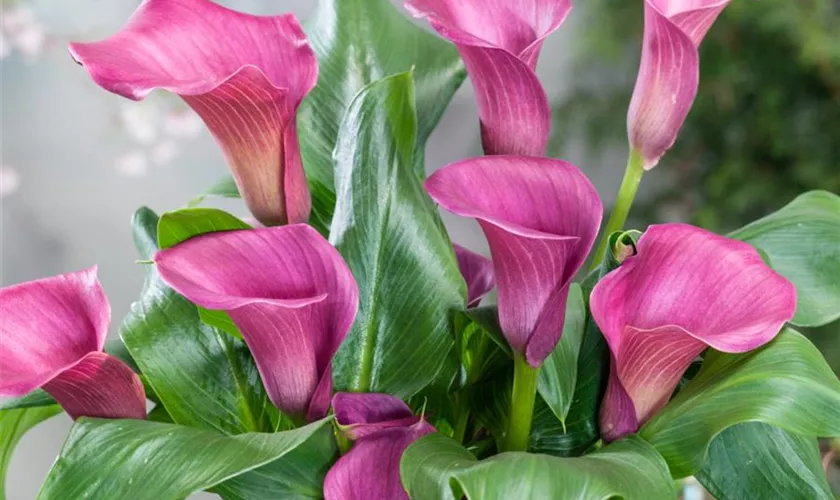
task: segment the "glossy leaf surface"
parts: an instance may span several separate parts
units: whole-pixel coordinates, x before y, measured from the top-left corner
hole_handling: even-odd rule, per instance
[[[299,109],[298,123],[302,154],[312,195],[312,225],[329,227],[335,202],[335,192],[333,151],[338,141],[339,125],[355,96],[364,86],[393,74],[413,70],[416,84],[417,138],[412,148],[415,152],[413,163],[418,173],[423,174],[425,143],[452,97],[465,78],[465,72],[455,47],[415,25],[388,0],[319,0],[315,10],[305,27],[309,41],[317,56],[319,64],[319,82]]]
[[[797,312],[791,323],[801,326],[820,326],[840,318],[840,197],[826,191],[813,191],[801,195],[780,210],[734,232],[730,236],[747,242],[758,248],[767,258],[769,265],[792,282],[797,287],[798,301]]]
[[[614,443],[584,457],[560,458],[546,455],[522,453],[505,453],[479,462],[466,450],[452,440],[440,434],[434,434],[420,439],[406,450],[401,461],[401,473],[403,484],[413,500],[439,499],[500,500],[517,498],[600,499],[622,498],[628,500],[642,500],[674,498],[673,484],[664,461],[648,443],[635,436]]]
[[[359,309],[355,323],[333,362],[335,391],[388,393],[405,399],[434,380],[454,343],[452,314],[465,306],[466,291],[450,241],[444,231],[435,207],[422,188],[414,164],[417,129],[414,86],[411,73],[401,73],[376,82],[365,88],[352,103],[340,129],[335,155],[337,164],[336,177],[339,199],[330,237],[351,269],[359,287]]]
[[[770,343],[758,350],[743,354],[726,354],[711,350],[706,355],[700,371],[668,404],[641,429],[640,435],[651,443],[665,458],[675,478],[688,476],[698,471],[705,463],[706,451],[716,435],[733,425],[749,421],[760,421],[803,435],[827,437],[840,435],[840,383],[819,352],[805,337],[791,329],[785,329]]]

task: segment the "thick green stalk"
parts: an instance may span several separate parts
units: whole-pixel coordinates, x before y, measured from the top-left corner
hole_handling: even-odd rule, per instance
[[[622,183],[608,222],[602,233],[594,258],[591,263],[591,269],[598,268],[604,256],[609,237],[614,232],[622,229],[628,216],[644,172],[644,160],[639,152],[631,150]]]
[[[514,375],[508,431],[500,440],[500,451],[527,451],[532,421],[535,398],[539,371],[539,367],[535,368],[530,366],[522,355],[514,354]]]

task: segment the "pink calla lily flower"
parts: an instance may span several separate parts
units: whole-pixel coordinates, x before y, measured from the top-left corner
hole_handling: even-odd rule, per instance
[[[85,67],[94,81],[104,89],[133,100],[141,100],[154,89],[162,89],[178,94],[199,114],[223,150],[239,189],[253,215],[265,225],[306,222],[310,212],[310,196],[302,165],[295,121],[299,104],[317,82],[317,59],[294,15],[254,16],[233,11],[206,0],[145,0],[121,31],[107,40],[96,43],[72,43],[69,50],[74,59]]]
[[[492,261],[482,255],[467,249],[459,245],[453,244],[460,271],[467,285],[468,295],[467,303],[470,308],[478,306],[481,300],[492,290],[495,285],[495,276]]]
[[[569,285],[588,255],[599,229],[603,211],[601,202],[595,189],[583,173],[571,164],[555,159],[511,156],[489,156],[461,161],[442,168],[428,178],[426,188],[432,198],[447,210],[458,215],[477,218],[489,243],[498,289],[499,320],[503,332],[512,349],[522,354],[531,366],[539,366],[555,347],[562,332]]]
[[[699,46],[706,33],[730,0],[645,0],[645,23],[643,47],[640,67],[628,114],[628,133],[631,147],[643,157],[645,169],[652,169],[674,143],[696,97],[699,80]]]
[[[571,0],[408,0],[404,6],[416,17],[425,17],[439,34],[456,45],[464,62],[474,88],[479,109],[482,139],[485,153],[489,155],[502,154],[544,156],[550,133],[551,115],[547,96],[534,71],[544,39],[561,25],[572,8]]]
[[[75,419],[82,416],[104,418],[127,418],[144,419],[146,415],[145,391],[139,378],[123,361],[102,352],[111,318],[110,306],[97,277],[96,266],[84,270],[15,285],[0,289],[0,397],[22,396],[38,388],[43,388]]]
[[[594,287],[590,300],[592,315],[607,340],[611,353],[611,372],[606,395],[601,407],[601,433],[606,440],[611,441],[636,431],[667,403],[684,372],[698,355],[708,347],[725,352],[738,353],[752,350],[772,340],[784,324],[793,317],[796,307],[796,290],[792,284],[765,264],[756,250],[746,243],[724,237],[690,225],[674,223],[650,226],[637,243],[637,254],[628,258]]]
[[[317,231],[304,224],[204,234],[156,253],[155,260],[162,279],[179,293],[203,308],[226,311],[239,329],[253,356],[271,401],[286,414],[311,421],[323,417],[328,410],[331,391],[331,364],[333,356],[350,329],[358,309],[358,289],[352,274],[340,255]]]
[[[422,436],[435,432],[435,428],[429,424],[421,417],[415,416],[410,408],[398,398],[385,394],[369,394],[337,393],[332,404],[339,425],[350,439],[357,440],[352,449],[335,463],[327,474],[324,485],[325,500],[366,500],[371,499],[408,500],[408,496],[401,484],[399,468],[401,456],[407,447]]]

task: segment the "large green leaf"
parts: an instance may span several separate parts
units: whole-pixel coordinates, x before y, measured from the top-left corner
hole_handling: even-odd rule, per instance
[[[413,500],[459,499],[465,497],[469,500],[548,499],[598,499],[653,500],[675,498],[674,486],[664,460],[647,442],[635,436],[616,442],[585,457],[561,458],[546,455],[523,453],[505,453],[479,462],[466,450],[452,440],[440,434],[432,434],[417,441],[406,450],[401,460],[401,475],[403,484]]]
[[[735,232],[731,236],[747,242],[756,247],[766,255],[771,266],[796,285],[798,294],[798,308],[792,323],[801,326],[819,326],[840,318],[840,196],[824,191],[812,191],[799,196],[780,210]]]
[[[15,447],[26,432],[37,424],[61,412],[61,408],[55,404],[50,405],[16,409],[0,410],[0,500],[6,500],[5,487],[6,475]]]
[[[304,101],[299,111],[297,120],[303,160],[312,193],[313,207],[313,224],[329,227],[335,200],[333,151],[338,141],[339,125],[356,94],[365,86],[390,75],[413,70],[416,82],[417,112],[417,137],[412,147],[415,151],[414,164],[422,172],[425,143],[455,92],[466,75],[456,49],[450,44],[416,26],[388,0],[320,0],[305,29],[319,62],[319,77],[317,86]]]
[[[562,336],[556,347],[544,362],[540,370],[538,382],[538,390],[543,399],[555,414],[558,419],[564,424],[573,400],[578,370],[578,358],[581,350],[586,320],[586,307],[580,285],[572,284],[570,288],[566,309],[566,313]]]
[[[268,400],[255,365],[243,341],[201,323],[196,307],[164,284],[153,266],[149,266],[147,280],[140,300],[133,304],[120,329],[121,336],[147,380],[174,421],[179,424],[212,429],[229,434],[271,430],[280,424],[279,413]],[[157,247],[158,218],[150,209],[140,208],[135,215],[133,224],[136,244],[143,258],[151,259]]]
[[[81,418],[75,424],[39,495],[41,500],[94,498],[109,499],[155,500],[183,498],[194,492],[212,487],[226,480],[284,457],[313,439],[324,439],[318,434],[331,432],[328,418],[301,428],[279,433],[254,433],[228,436],[209,430],[170,424],[136,420],[108,420]]]
[[[668,462],[672,475],[677,478],[693,474],[703,466],[710,442],[722,431],[733,425],[749,421],[759,421],[807,436],[840,436],[840,383],[819,352],[805,337],[791,329],[785,329],[769,344],[757,350],[742,354],[731,354],[709,351],[698,374],[655,416],[640,430],[640,435],[652,443]]]
[[[415,96],[411,72],[385,78],[366,87],[353,102],[341,126],[335,156],[337,164],[336,179],[339,196],[330,238],[347,262],[359,286],[359,309],[355,323],[332,363],[336,390],[384,392],[404,398],[413,395],[433,380],[447,359],[447,354],[454,345],[453,312],[464,307],[466,292],[451,244],[440,222],[436,207],[423,189],[413,166],[416,131]]]
[[[720,433],[711,444],[706,465],[695,477],[719,500],[763,500],[771,498],[783,498],[787,500],[834,500],[822,467],[817,438],[797,435],[760,422],[749,422],[731,427]]]

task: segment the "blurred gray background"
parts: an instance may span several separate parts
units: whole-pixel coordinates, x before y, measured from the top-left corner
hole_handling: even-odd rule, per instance
[[[136,264],[129,223],[133,211],[144,204],[159,212],[179,208],[228,172],[223,157],[201,122],[176,98],[158,92],[142,103],[134,103],[99,89],[66,53],[68,41],[95,41],[117,31],[137,6],[139,0],[76,0],[72,2],[36,1],[3,2],[0,79],[2,130],[0,137],[0,254],[0,280],[4,286],[99,264],[99,274],[113,308],[112,336],[142,286],[142,269]],[[23,438],[15,453],[8,475],[7,492],[9,500],[26,500],[34,498],[72,423],[66,415],[60,415],[36,427]],[[458,92],[428,146],[427,168],[430,172],[450,162],[479,154],[477,112],[469,82]],[[538,72],[552,100],[563,96],[578,24],[574,11],[565,25],[546,42]],[[622,175],[625,151],[622,146],[594,157],[573,143],[565,149],[564,158],[580,166],[592,179],[606,201],[613,197]],[[292,11],[305,20],[314,0],[227,0],[219,3],[254,14],[272,14]],[[476,223],[444,215],[455,241],[486,254],[486,245]],[[244,215],[241,205],[223,206]]]

